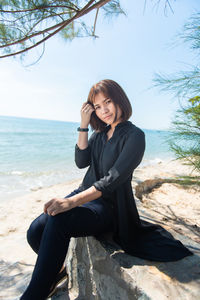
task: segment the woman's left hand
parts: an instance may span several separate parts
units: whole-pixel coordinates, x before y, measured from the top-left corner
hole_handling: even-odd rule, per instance
[[[52,199],[46,203],[45,202],[44,209],[44,213],[48,214],[49,215],[54,216],[58,214],[71,209],[72,208],[70,204],[69,198],[54,198]]]

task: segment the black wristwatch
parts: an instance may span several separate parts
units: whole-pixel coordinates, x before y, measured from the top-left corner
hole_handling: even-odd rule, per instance
[[[77,131],[84,132],[88,132],[90,130],[87,128],[82,128],[78,127],[77,130]]]

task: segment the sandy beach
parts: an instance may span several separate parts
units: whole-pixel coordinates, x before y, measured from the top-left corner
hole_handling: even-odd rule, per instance
[[[64,197],[79,185],[82,179],[78,180],[59,184],[44,188],[39,189],[21,197],[6,201],[0,204],[1,214],[0,218],[1,222],[0,237],[0,288],[0,299],[9,300],[18,299],[28,282],[35,262],[36,256],[26,242],[26,232],[32,220],[42,212],[44,203],[54,197]],[[144,195],[142,201],[136,199],[138,207],[141,217],[154,222],[159,223],[167,228],[171,228],[179,233],[186,235],[196,242],[200,242],[200,187],[196,185],[188,186],[184,187],[174,183],[163,183],[161,186],[154,188],[151,192]],[[192,172],[190,167],[184,165],[177,161],[165,161],[152,165],[139,168],[135,171],[132,183],[134,189],[138,183],[149,179],[168,178],[179,176],[189,175],[194,176],[199,174]]]

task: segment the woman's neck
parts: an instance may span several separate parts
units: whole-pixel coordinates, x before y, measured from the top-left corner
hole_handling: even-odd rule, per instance
[[[113,133],[115,129],[115,128],[118,124],[122,122],[121,119],[117,121],[116,122],[111,124],[111,129]]]

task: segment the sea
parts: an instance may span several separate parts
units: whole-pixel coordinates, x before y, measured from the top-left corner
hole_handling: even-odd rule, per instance
[[[47,186],[83,178],[86,170],[77,168],[74,161],[74,150],[78,135],[77,128],[80,123],[25,118],[0,116],[0,201],[10,199]],[[155,164],[167,160],[173,159],[174,155],[170,150],[166,141],[170,134],[169,131],[143,129],[146,137],[146,151],[140,167],[150,164]],[[90,130],[89,135],[93,132]]]

